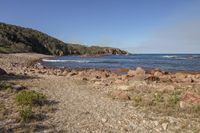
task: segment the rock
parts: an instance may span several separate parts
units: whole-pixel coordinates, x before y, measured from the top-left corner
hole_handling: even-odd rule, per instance
[[[186,74],[178,72],[178,73],[175,74],[175,78],[182,81],[186,78]]]
[[[62,75],[65,76],[67,76],[68,72],[67,71],[63,71]]]
[[[102,117],[102,121],[103,123],[107,122],[107,119],[103,118]]]
[[[97,74],[96,79],[101,79],[101,76],[98,76]]]
[[[130,98],[126,92],[119,90],[115,90],[117,91],[113,91],[111,94],[111,96],[115,99],[126,100],[130,100]]]
[[[12,89],[19,91],[25,89],[25,87],[20,85],[12,85]]]
[[[150,81],[160,81],[160,78],[156,76],[150,76],[146,78],[145,79],[145,80]]]
[[[123,80],[127,80],[128,79],[127,75],[122,75],[121,78]]]
[[[122,86],[118,86],[118,90],[127,91],[131,89],[131,87],[127,85],[120,85]]]
[[[119,84],[123,84],[125,82],[122,80],[118,79],[114,81],[116,82],[114,83]]]
[[[168,124],[169,123],[162,123],[162,126],[164,130],[167,130]]]
[[[162,72],[158,71],[157,70],[154,74],[154,76],[159,77],[160,77],[164,74]]]
[[[180,102],[180,107],[183,108],[189,107],[193,105],[200,105],[200,96],[197,94],[193,92],[186,92],[184,96],[183,96],[181,101]]]
[[[180,101],[179,105],[181,109],[182,108],[183,109],[189,107],[190,105],[183,101]]]
[[[159,122],[158,121],[154,121],[155,126],[158,126],[159,124]]]
[[[81,79],[84,81],[88,81],[88,78],[84,77]]]
[[[136,75],[136,71],[134,70],[129,70],[127,74],[127,76],[132,77]]]
[[[145,75],[145,70],[143,68],[139,67],[137,67],[135,71],[135,74],[138,75]]]
[[[0,75],[6,75],[8,73],[6,71],[0,68]]]
[[[71,72],[67,74],[70,76],[74,76],[79,74],[76,72]]]

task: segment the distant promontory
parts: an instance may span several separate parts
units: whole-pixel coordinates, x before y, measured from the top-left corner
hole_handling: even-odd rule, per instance
[[[68,55],[115,55],[119,54],[119,55],[123,54],[127,54],[127,52],[123,50],[116,48],[107,47],[91,46],[90,47],[78,44],[76,44],[66,43],[48,35],[39,31],[30,28],[26,28],[19,26],[12,25],[3,23],[0,23],[0,53],[25,53],[32,52],[51,55],[57,55],[59,56]]]

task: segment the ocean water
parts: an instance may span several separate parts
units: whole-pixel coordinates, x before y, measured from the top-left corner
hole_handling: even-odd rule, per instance
[[[43,59],[41,64],[52,67],[67,68],[91,68],[112,69],[110,70],[115,69],[124,68],[133,69],[139,66],[146,68],[144,69],[161,68],[162,70],[169,71],[200,71],[200,54],[136,54],[132,55],[115,55],[96,57],[90,57],[70,56],[65,56],[57,57],[49,59]]]

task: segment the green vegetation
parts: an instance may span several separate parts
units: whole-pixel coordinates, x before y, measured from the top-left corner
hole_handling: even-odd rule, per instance
[[[20,117],[23,122],[27,122],[30,121],[33,116],[33,114],[32,107],[30,106],[22,106],[22,109],[19,111]]]
[[[26,106],[41,105],[45,102],[46,98],[45,95],[42,94],[31,90],[23,90],[19,92],[16,97],[16,100],[19,105]]]
[[[127,52],[119,49],[106,47],[101,47],[95,46],[89,47],[78,44],[75,44],[65,43],[59,40],[41,32],[29,28],[25,28],[18,26],[11,25],[3,23],[0,23],[0,53],[14,53],[29,52],[33,52],[45,54],[58,55],[83,55],[87,54],[87,55],[108,54],[127,54]]]
[[[6,90],[12,88],[11,84],[6,82],[0,82],[0,90]]]

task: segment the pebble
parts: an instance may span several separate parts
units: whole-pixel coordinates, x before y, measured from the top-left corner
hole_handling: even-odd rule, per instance
[[[162,126],[164,130],[167,130],[168,124],[169,123],[162,123]]]
[[[107,122],[107,119],[103,118],[102,117],[102,121],[103,123]]]

